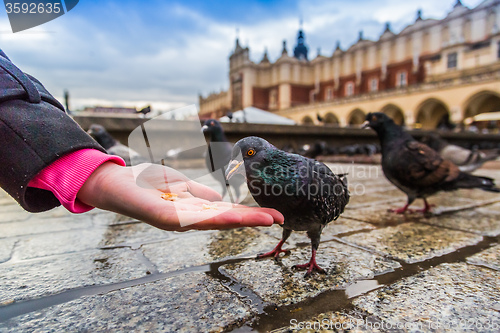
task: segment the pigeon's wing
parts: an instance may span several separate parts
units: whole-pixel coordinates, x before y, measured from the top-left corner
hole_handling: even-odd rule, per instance
[[[317,214],[320,221],[324,224],[337,219],[344,210],[345,207],[349,201],[349,194],[346,175],[336,175],[323,163],[312,160],[310,160],[311,167],[310,184],[311,184],[310,191],[311,194],[315,194],[317,191],[317,195],[311,195],[311,199],[314,207],[313,211]]]
[[[442,159],[438,153],[426,145],[416,141],[407,141],[402,147],[395,161],[393,170],[398,175],[398,179],[405,185],[423,187],[435,185],[444,182],[448,182],[457,178],[460,172],[456,165],[449,161]]]

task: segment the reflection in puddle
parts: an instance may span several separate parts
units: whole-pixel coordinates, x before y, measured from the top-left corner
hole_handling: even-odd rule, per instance
[[[348,286],[345,290],[346,295],[348,298],[352,298],[363,294],[383,286],[384,285],[379,285],[378,281],[376,280],[360,280]]]

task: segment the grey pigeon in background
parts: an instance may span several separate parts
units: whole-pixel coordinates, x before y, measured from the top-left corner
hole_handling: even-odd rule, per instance
[[[408,200],[406,206],[393,211],[397,213],[404,213],[416,198],[423,198],[425,206],[422,213],[430,211],[430,206],[425,198],[440,191],[451,191],[463,188],[466,189],[479,188],[483,190],[494,192],[500,192],[491,178],[476,176],[462,172],[451,161],[445,160],[434,150],[422,143],[415,140],[411,135],[406,132],[384,113],[376,112],[367,114],[364,127],[370,127],[377,132],[380,141],[382,152],[382,169],[387,179],[401,190],[407,194]]]
[[[243,174],[246,178],[249,190],[255,200],[261,207],[273,208],[284,214],[283,234],[281,240],[273,250],[258,257],[261,258],[270,256],[278,258],[280,253],[285,252],[281,247],[293,231],[306,231],[308,236],[311,240],[312,252],[310,261],[303,265],[294,265],[295,268],[307,270],[306,277],[314,271],[325,272],[316,262],[316,252],[318,248],[323,228],[330,222],[337,219],[343,211],[349,200],[349,192],[345,175],[336,175],[324,164],[315,160],[296,154],[292,154],[278,149],[262,138],[256,137],[246,137],[236,143],[233,149],[230,163],[226,172],[228,179],[237,174]]]
[[[150,162],[145,158],[137,152],[131,149],[127,146],[121,143],[111,136],[106,130],[103,126],[96,124],[92,124],[87,132],[111,155],[115,155],[123,158],[127,166],[136,165],[141,163]]]
[[[221,185],[223,190],[222,194],[223,198],[227,191],[229,184],[224,173],[225,170],[230,160],[233,145],[227,140],[221,125],[216,119],[209,119],[205,121],[202,131],[208,138],[208,149],[205,158],[207,168],[213,176]],[[234,201],[238,201],[240,194],[240,187],[244,182],[244,177],[239,176],[234,178],[230,183],[230,184],[234,189],[235,196]]]
[[[471,172],[481,167],[487,161],[495,160],[499,156],[499,152],[497,151],[487,154],[476,149],[470,150],[456,145],[450,144],[436,133],[432,133],[423,137],[422,137],[420,141],[439,153],[443,159],[453,162],[463,172]]]

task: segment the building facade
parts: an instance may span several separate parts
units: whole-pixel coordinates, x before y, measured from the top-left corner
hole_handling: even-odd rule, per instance
[[[277,113],[301,123],[309,123],[343,126],[357,125],[363,122],[366,114],[375,111],[385,112],[401,125],[430,129],[445,126],[450,122],[460,123],[467,117],[485,112],[500,111],[500,0],[485,0],[474,8],[467,8],[458,0],[446,17],[440,20],[423,19],[419,10],[415,22],[397,34],[393,33],[388,23],[379,39],[375,41],[364,39],[361,31],[357,42],[346,50],[342,50],[339,43],[331,56],[319,56],[308,61],[304,32],[300,29],[293,55],[289,55],[285,40],[281,57],[271,64],[266,53],[258,64],[249,59],[249,48],[241,46],[238,40],[229,60],[229,90],[199,98],[200,117],[220,117],[229,112],[252,106]]]

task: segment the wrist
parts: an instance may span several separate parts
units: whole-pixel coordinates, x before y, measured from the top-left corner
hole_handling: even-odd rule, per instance
[[[88,205],[103,209],[108,209],[108,196],[112,195],[109,190],[113,188],[113,183],[114,175],[122,171],[125,167],[119,165],[113,162],[109,161],[98,166],[87,179],[78,192],[77,195],[78,200]]]

